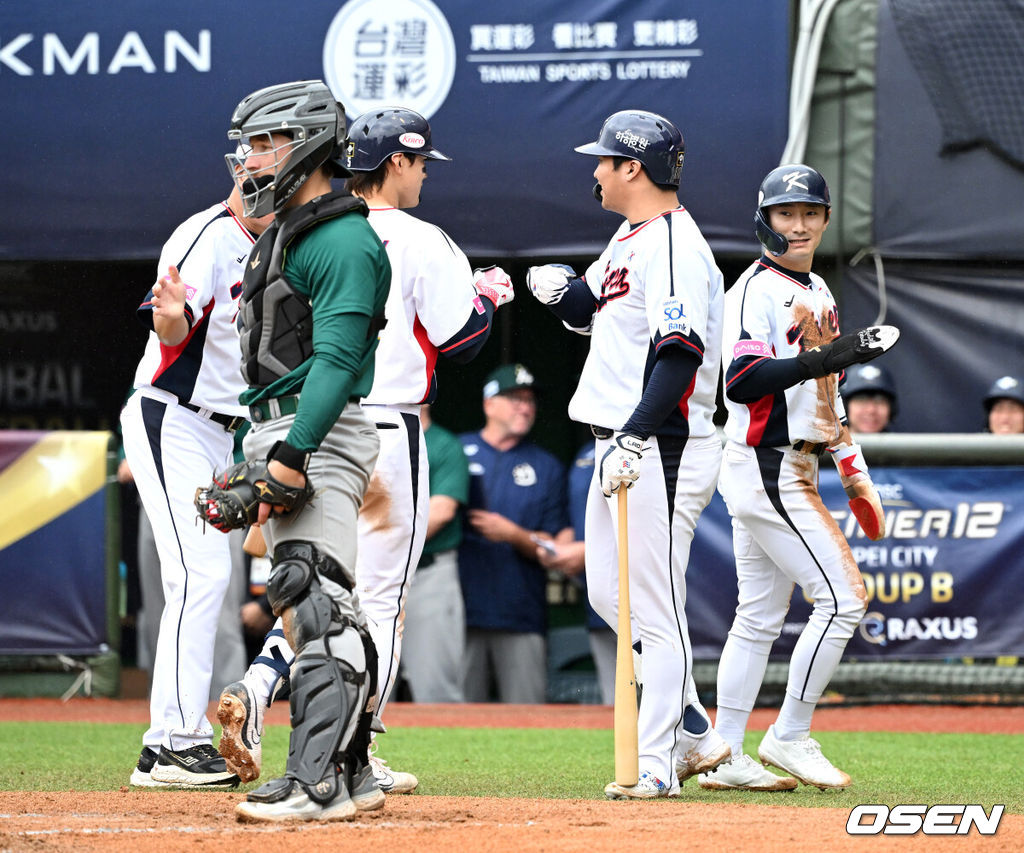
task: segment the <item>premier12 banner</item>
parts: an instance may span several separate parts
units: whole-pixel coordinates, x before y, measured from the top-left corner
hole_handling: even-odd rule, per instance
[[[297,79],[324,78],[352,117],[379,106],[400,105],[422,112],[432,122],[435,144],[454,161],[431,164],[419,214],[445,228],[470,255],[507,257],[563,253],[598,254],[619,222],[591,198],[593,160],[572,149],[597,137],[603,118],[619,109],[640,108],[662,113],[680,126],[687,144],[681,196],[714,246],[754,251],[751,221],[759,181],[780,157],[787,134],[790,2],[781,0],[636,0],[480,3],[464,0],[315,0],[289,5],[253,0],[242,6],[174,0],[84,4],[8,0],[0,6],[0,84],[11,128],[5,139],[4,195],[19,207],[0,233],[0,259],[59,259],[156,258],[162,243],[182,219],[228,194],[231,184],[223,161],[231,112],[244,95],[261,87]]]
[[[1021,467],[997,468],[873,468],[871,472],[886,512],[886,537],[875,543],[864,537],[850,511],[837,473],[822,468],[820,494],[849,541],[865,581],[869,609],[847,648],[846,659],[942,659],[946,657],[1024,655],[1024,563],[1024,515],[1019,511]],[[698,522],[687,577],[687,612],[695,658],[710,659],[719,657],[734,615],[737,594],[731,540],[731,518],[718,494]],[[812,608],[798,587],[781,634],[773,648],[773,657],[787,658],[805,625]]]

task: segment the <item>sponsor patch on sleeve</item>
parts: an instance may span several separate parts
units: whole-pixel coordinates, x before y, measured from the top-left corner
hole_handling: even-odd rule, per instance
[[[659,324],[659,331],[662,338],[674,335],[689,336],[691,328],[689,319],[686,314],[685,307],[680,299],[673,297],[669,297],[663,301]]]
[[[747,340],[740,340],[735,345],[733,351],[733,359],[738,359],[749,356],[771,357],[771,352],[767,344],[761,341]]]

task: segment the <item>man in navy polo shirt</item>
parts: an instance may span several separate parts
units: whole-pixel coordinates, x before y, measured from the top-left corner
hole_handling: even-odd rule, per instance
[[[483,405],[486,422],[482,431],[460,435],[470,471],[470,491],[465,534],[459,552],[459,570],[466,610],[466,654],[465,699],[470,702],[488,701],[492,676],[500,701],[515,703],[544,703],[546,696],[547,669],[545,636],[547,624],[547,571],[536,559],[538,541],[572,537],[566,511],[564,466],[551,454],[526,439],[535,421],[537,404],[533,376],[522,364],[507,364],[491,373],[484,386]]]

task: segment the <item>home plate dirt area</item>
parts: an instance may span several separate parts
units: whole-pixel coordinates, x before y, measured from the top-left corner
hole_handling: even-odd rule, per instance
[[[1004,814],[996,837],[848,836],[845,831],[849,808],[803,808],[784,804],[768,806],[664,800],[644,802],[446,797],[419,795],[389,796],[382,810],[361,814],[352,822],[271,826],[238,824],[232,810],[245,794],[226,792],[142,791],[125,788],[104,792],[0,792],[0,851],[224,851],[230,853],[261,851],[413,851],[593,853],[666,850],[787,852],[862,851],[1024,850],[1024,816]],[[815,730],[1024,733],[1024,707],[896,706],[822,707],[815,714]],[[553,705],[535,706],[479,705],[452,706],[393,703],[388,708],[389,726],[411,726],[612,728],[612,709],[604,706]],[[51,699],[0,699],[0,720],[24,720],[148,722],[146,701],[76,698],[66,703]],[[776,712],[758,709],[750,722],[751,729],[765,729]],[[272,709],[267,722],[287,723],[286,708]]]

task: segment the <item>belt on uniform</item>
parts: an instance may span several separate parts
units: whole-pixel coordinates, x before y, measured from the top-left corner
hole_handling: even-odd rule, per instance
[[[255,403],[249,406],[251,420],[255,423],[260,423],[287,415],[294,414],[297,410],[299,402],[299,394],[277,398],[273,398]]]
[[[825,451],[828,443],[824,442],[813,443],[805,440],[800,440],[793,443],[792,447],[795,451],[811,454],[817,456],[821,456]]]
[[[600,439],[610,439],[614,434],[614,430],[596,425],[590,425],[591,431],[595,438]]]
[[[209,409],[197,406],[189,402],[179,400],[180,405],[194,412],[202,417],[210,420],[219,424],[228,432],[234,432],[245,422],[245,418],[240,416],[232,416],[216,412]]]

